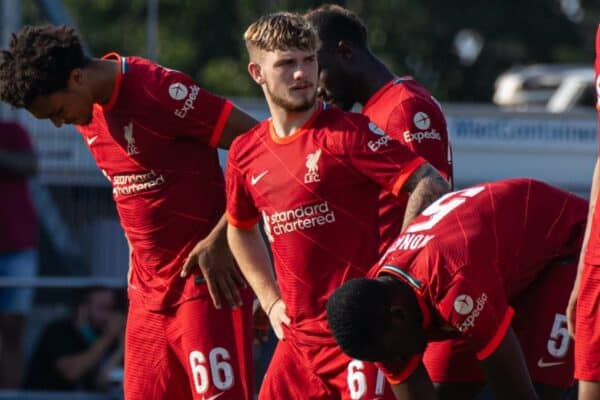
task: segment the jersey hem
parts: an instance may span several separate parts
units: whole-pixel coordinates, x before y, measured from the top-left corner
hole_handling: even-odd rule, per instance
[[[515,312],[512,307],[508,307],[508,308],[497,331],[492,338],[484,348],[478,352],[476,354],[477,359],[481,361],[487,358],[493,354],[500,344],[506,335],[506,333],[510,326],[513,317]]]
[[[396,179],[392,187],[391,193],[397,196],[400,192],[410,177],[415,171],[419,167],[427,162],[426,160],[421,157],[417,157],[410,162],[407,166],[399,175]]]
[[[421,355],[417,354],[412,357],[408,362],[405,367],[400,373],[396,374],[390,374],[386,376],[387,381],[391,384],[400,384],[406,381],[414,372],[418,366],[421,360]]]
[[[237,228],[243,229],[247,229],[251,228],[258,223],[260,217],[258,217],[248,220],[239,220],[235,218],[228,212],[226,212],[226,218],[229,224],[230,224]]]

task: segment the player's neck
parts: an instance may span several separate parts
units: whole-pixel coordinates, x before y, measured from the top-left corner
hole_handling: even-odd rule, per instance
[[[315,104],[308,110],[299,112],[290,112],[277,105],[270,104],[271,120],[274,131],[277,136],[283,138],[292,135],[310,119],[316,111],[319,103],[315,100]]]
[[[372,56],[365,62],[366,64],[364,68],[365,73],[361,75],[361,77],[355,81],[358,86],[357,90],[358,96],[358,102],[364,106],[375,93],[394,78],[394,74],[376,57]]]
[[[92,59],[85,69],[89,79],[94,103],[105,104],[109,102],[114,92],[120,66],[118,62],[114,60]]]

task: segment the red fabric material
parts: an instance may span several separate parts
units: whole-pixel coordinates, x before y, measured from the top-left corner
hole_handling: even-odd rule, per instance
[[[133,250],[132,256],[133,270],[129,288],[130,297],[140,298],[145,307],[155,310],[167,308],[208,292],[205,284],[195,284],[194,276],[184,280],[179,277],[180,269],[193,246],[211,231],[225,210],[224,178],[219,164],[216,149],[211,147],[211,141],[219,135],[214,133],[223,127],[222,116],[230,107],[228,102],[201,89],[192,79],[180,72],[164,68],[147,60],[137,57],[118,58],[123,70],[113,98],[114,104],[109,110],[95,106],[92,123],[78,127],[99,167],[112,183],[114,197],[122,225]]]
[[[255,221],[262,216],[270,242],[279,286],[296,334],[304,336],[304,341],[333,343],[325,318],[325,303],[330,294],[346,280],[364,275],[378,257],[377,199],[382,186],[390,190],[398,180],[411,175],[423,161],[404,146],[378,133],[366,117],[332,107],[321,110],[301,129],[285,140],[273,141],[269,120],[264,122],[235,140],[230,149],[227,170],[227,211],[230,221]]]
[[[445,117],[439,104],[429,92],[410,77],[395,78],[376,92],[365,105],[362,112],[381,128],[392,138],[401,142],[436,168],[441,175],[452,183],[453,175],[452,156]],[[384,190],[381,195],[380,202],[380,226],[382,241],[380,250],[383,252],[401,231],[402,221],[398,219],[396,215],[404,215],[409,194],[402,193],[397,197]]]
[[[126,333],[124,390],[127,400],[167,399],[202,400],[221,394],[218,400],[253,400],[252,338],[251,321],[253,295],[249,289],[241,293],[245,305],[233,311],[227,307],[217,311],[209,298],[198,298],[164,311],[151,312],[138,305],[129,309]]]
[[[423,212],[392,245],[375,269],[385,275],[390,265],[401,270],[418,286],[417,292],[431,312],[433,322],[425,333],[433,339],[464,337],[474,353],[483,352],[504,325],[509,306],[527,291],[531,290],[537,279],[545,273],[552,260],[565,257],[577,258],[584,232],[587,204],[583,199],[536,181],[524,179],[514,179],[479,185],[444,196]]]

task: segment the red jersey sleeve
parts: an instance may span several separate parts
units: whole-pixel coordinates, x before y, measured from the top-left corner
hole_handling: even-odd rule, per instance
[[[236,227],[245,229],[253,227],[260,220],[260,214],[248,189],[244,175],[240,170],[235,160],[235,141],[229,153],[226,171],[226,192],[227,196],[226,215],[228,223]]]
[[[418,156],[399,142],[390,138],[385,132],[374,123],[365,118],[351,121],[357,130],[345,135],[345,150],[354,168],[395,195],[399,193],[406,182],[416,169],[427,161]]]
[[[201,88],[193,79],[181,72],[156,65],[156,69],[152,75],[155,79],[153,85],[144,84],[145,95],[139,98],[148,99],[153,116],[160,119],[159,123],[164,127],[160,132],[175,136],[183,136],[197,139],[213,147],[217,147],[223,129],[233,107],[232,103]]]
[[[385,131],[393,138],[399,141],[408,147],[415,153],[424,158],[437,169],[445,179],[451,180],[451,164],[449,152],[448,137],[446,121],[439,105],[434,100],[428,101],[418,97],[414,97],[405,100],[394,108],[389,117]]]
[[[465,278],[464,273],[455,275],[445,291],[442,298],[436,300],[436,308],[444,320],[460,332],[472,345],[478,359],[482,360],[490,356],[496,349],[504,337],[510,325],[514,311],[509,305],[502,285],[493,271],[488,269],[478,268],[476,277]]]

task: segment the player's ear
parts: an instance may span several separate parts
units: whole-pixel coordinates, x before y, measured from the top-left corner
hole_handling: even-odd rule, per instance
[[[265,81],[262,69],[259,63],[251,62],[248,64],[248,71],[251,77],[257,84],[262,85]]]
[[[349,61],[353,59],[354,55],[354,50],[351,43],[345,40],[340,40],[337,45],[336,51],[339,57],[340,57],[345,60]]]
[[[82,69],[78,68],[74,68],[69,74],[67,85],[70,88],[76,86],[80,86],[83,84],[84,76]]]

